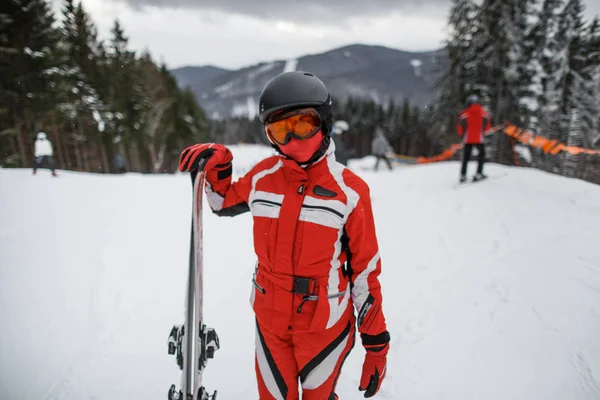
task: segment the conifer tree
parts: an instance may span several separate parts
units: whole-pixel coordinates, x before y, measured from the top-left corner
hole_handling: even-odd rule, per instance
[[[53,99],[60,78],[57,73],[58,62],[53,51],[58,45],[60,38],[58,31],[54,26],[54,15],[48,3],[43,0],[6,0],[0,3],[0,35],[3,45],[0,55],[0,77],[2,92],[0,99],[0,107],[3,111],[0,115],[11,126],[19,156],[17,163],[21,166],[33,166],[33,144],[37,131],[45,128],[43,121],[46,113],[54,106]]]

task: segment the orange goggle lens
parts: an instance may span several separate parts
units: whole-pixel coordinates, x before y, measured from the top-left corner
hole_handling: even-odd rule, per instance
[[[315,109],[310,108],[308,109],[303,109],[277,115],[266,121],[264,125],[266,133],[272,141],[280,145],[284,145],[288,143],[291,138],[294,137],[301,140],[309,138],[319,131],[321,127],[321,120],[318,113]]]

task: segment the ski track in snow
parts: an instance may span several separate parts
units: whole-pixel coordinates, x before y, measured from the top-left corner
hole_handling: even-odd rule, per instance
[[[381,278],[387,322],[392,338],[387,377],[377,398],[383,399],[596,400],[600,397],[600,259],[596,242],[600,232],[600,187],[534,170],[487,165],[488,174],[507,174],[503,178],[452,190],[457,179],[458,163],[401,167],[392,171],[371,172],[374,160],[368,156],[349,165],[370,184],[383,268]],[[52,178],[43,169],[34,178],[28,170],[0,170],[0,359],[0,399],[23,400],[165,399],[170,384],[179,384],[180,374],[173,357],[167,354],[167,337],[172,325],[182,323],[186,278],[191,190],[187,176],[91,175],[59,171],[59,178]],[[208,324],[217,330],[222,346],[204,374],[206,388],[219,391],[219,399],[257,399],[254,371],[254,318],[248,302],[254,260],[250,215],[222,218],[205,213],[205,311]],[[358,340],[341,376],[337,391],[342,400],[363,398],[357,389],[364,352]],[[235,178],[273,150],[256,146],[231,146],[234,156]]]
[[[297,66],[298,62],[298,59],[291,59],[286,61],[283,72],[291,72],[296,71]]]

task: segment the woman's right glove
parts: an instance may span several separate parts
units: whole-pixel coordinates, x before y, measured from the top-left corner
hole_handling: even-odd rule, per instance
[[[211,170],[222,171],[227,171],[231,174],[231,167],[232,155],[229,149],[221,144],[208,143],[198,144],[185,148],[180,155],[179,168],[181,172],[185,171],[195,173],[201,169],[207,172]]]

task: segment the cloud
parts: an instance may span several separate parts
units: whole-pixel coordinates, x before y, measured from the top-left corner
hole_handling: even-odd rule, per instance
[[[314,22],[323,22],[338,23],[349,18],[374,17],[397,13],[440,16],[446,13],[450,5],[450,0],[320,0],[307,0],[303,1],[293,0],[111,0],[109,1],[125,3],[137,10],[142,10],[154,7],[168,9],[186,9],[220,11],[249,16],[261,19],[294,21],[305,25],[309,25]]]
[[[146,6],[142,8],[135,8],[127,3],[135,0],[83,0],[84,6],[99,30],[100,39],[106,40],[110,39],[110,31],[115,19],[119,19],[129,40],[129,48],[139,51],[148,49],[156,60],[164,60],[170,68],[186,65],[200,65],[209,64],[230,68],[238,68],[251,65],[257,62],[296,58],[308,54],[313,54],[354,43],[373,44],[414,51],[437,49],[441,47],[446,23],[446,14],[435,18],[428,16],[410,16],[406,13],[389,12],[382,16],[366,15],[346,15],[343,25],[338,18],[332,18],[326,23],[308,25],[301,19],[274,19],[267,21],[256,16],[219,9]],[[52,0],[56,11],[60,12],[63,0]],[[274,3],[271,1],[263,1],[262,5]]]
[[[171,67],[193,64],[210,64],[231,68],[238,68],[259,62],[293,58],[308,54],[313,54],[354,43],[373,44],[411,51],[433,50],[441,47],[447,33],[447,19],[452,0],[209,0],[83,0],[84,5],[99,28],[101,38],[107,39],[115,19],[119,19],[130,39],[130,48],[140,51],[147,48],[156,59],[162,59]],[[600,1],[587,0],[586,18],[600,12]],[[64,0],[53,0],[58,12]]]

